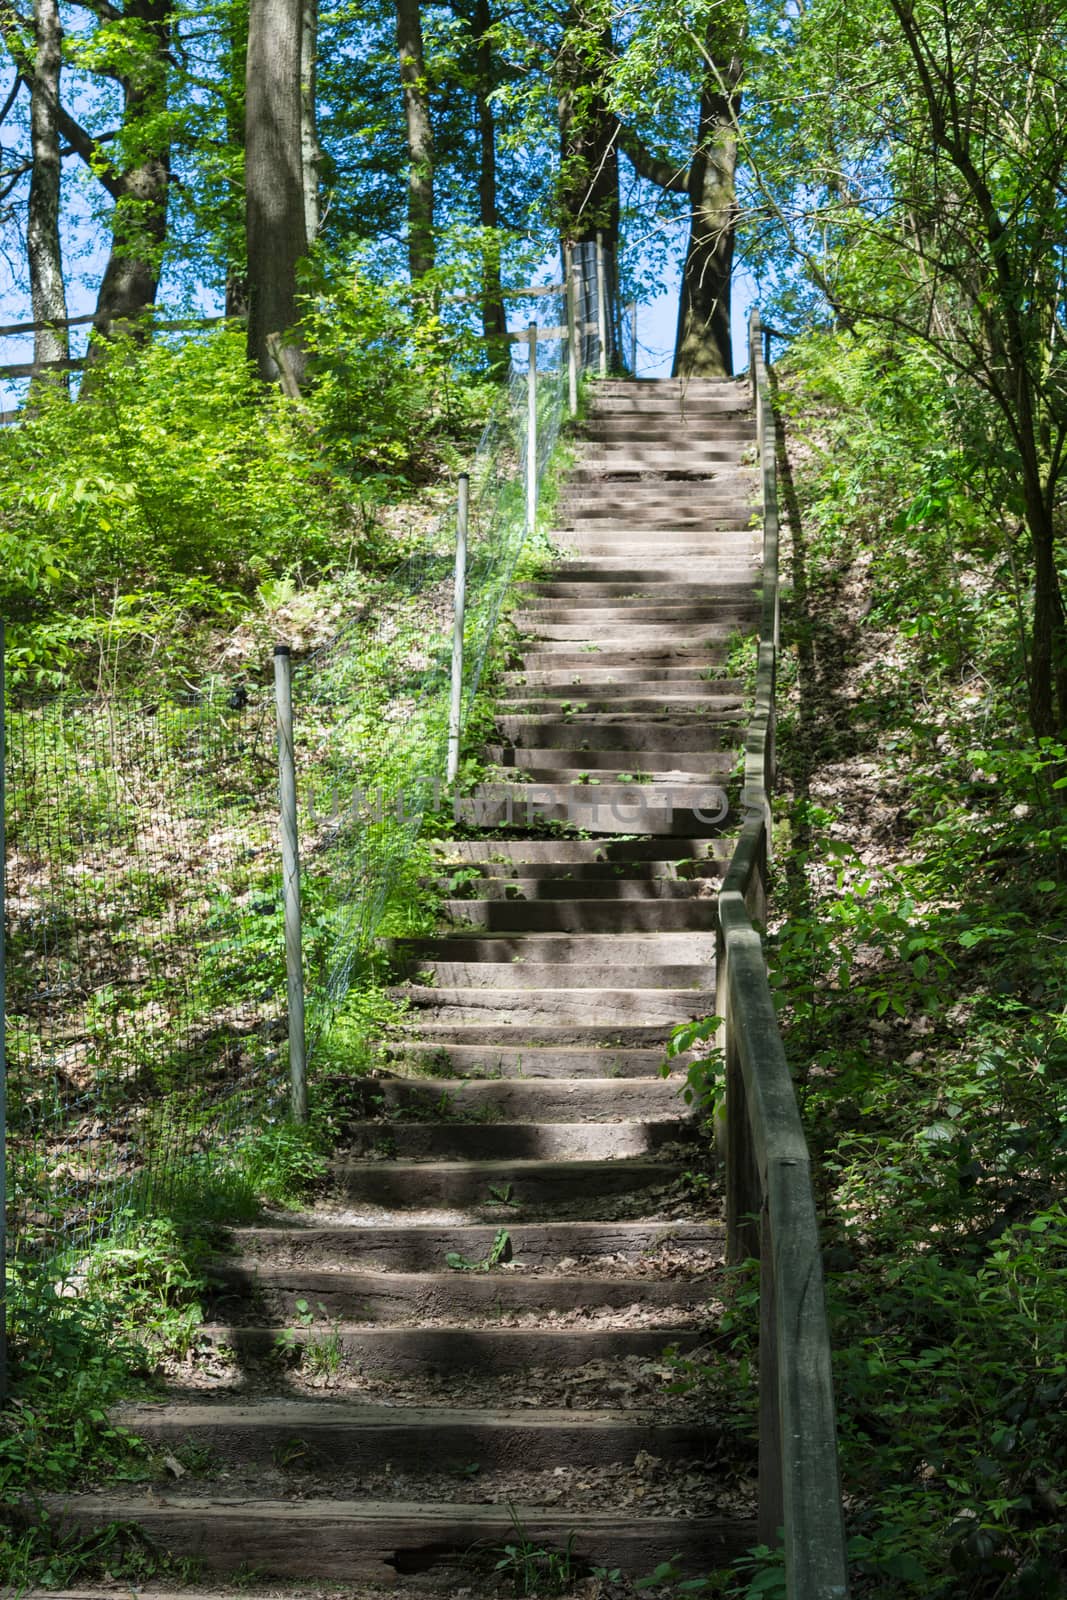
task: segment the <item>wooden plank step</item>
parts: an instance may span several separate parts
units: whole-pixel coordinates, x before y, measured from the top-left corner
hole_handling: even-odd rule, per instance
[[[493,1553],[514,1540],[516,1516],[528,1538],[545,1548],[563,1551],[573,1535],[573,1554],[589,1566],[622,1567],[634,1574],[644,1574],[676,1556],[685,1571],[700,1573],[729,1562],[755,1541],[755,1525],[726,1517],[638,1518],[632,1513],[558,1512],[541,1507],[354,1500],[282,1500],[166,1494],[49,1497],[45,1506],[61,1528],[84,1530],[117,1524],[139,1525],[160,1549],[175,1556],[191,1557],[212,1574],[254,1571],[265,1577],[304,1578],[395,1587],[399,1576],[424,1573],[439,1565],[450,1571],[463,1553],[476,1549]]]
[[[300,1464],[351,1468],[376,1466],[383,1462],[419,1469],[444,1460],[480,1461],[483,1467],[552,1466],[563,1460],[591,1465],[630,1460],[642,1449],[668,1460],[703,1456],[711,1444],[711,1430],[693,1422],[649,1423],[646,1418],[602,1411],[471,1410],[436,1407],[397,1407],[287,1399],[197,1404],[126,1404],[114,1411],[116,1423],[157,1446],[170,1449],[184,1442],[201,1444],[226,1461],[273,1464],[289,1450]]]
[[[332,1226],[294,1214],[282,1225],[242,1227],[229,1230],[233,1249],[246,1258],[311,1266],[340,1263],[351,1266],[418,1272],[436,1269],[450,1250],[474,1261],[486,1258],[497,1236],[498,1227],[488,1224],[376,1223],[372,1226]],[[686,1221],[662,1222],[518,1222],[509,1228],[514,1258],[532,1266],[552,1266],[562,1259],[609,1256],[637,1262],[667,1245],[679,1252],[722,1252],[726,1235],[720,1222]]]
[[[262,1315],[240,1320],[254,1327],[298,1318],[298,1301],[319,1322],[309,1330],[321,1337],[324,1321],[351,1324],[412,1323],[423,1318],[460,1326],[466,1319],[513,1311],[562,1312],[639,1306],[658,1309],[708,1305],[712,1290],[712,1278],[595,1276],[524,1272],[495,1269],[488,1271],[448,1270],[444,1255],[456,1253],[452,1245],[436,1264],[440,1270],[412,1273],[272,1267],[215,1261],[209,1264],[211,1321],[230,1328],[234,1317],[253,1299]],[[655,1348],[661,1351],[665,1342],[661,1336]],[[614,1330],[624,1337],[626,1328]]]
[[[557,598],[528,604],[512,613],[515,626],[521,630],[535,628],[547,620],[562,622],[586,622],[599,626],[609,622],[642,624],[651,622],[682,623],[695,621],[716,623],[750,621],[759,601],[752,590],[741,598],[713,596],[689,600],[650,598],[639,593],[613,598],[602,597],[590,603],[580,594],[569,599]]]
[[[608,972],[640,962],[643,968],[683,966],[697,962],[704,967],[714,964],[715,937],[696,930],[662,933],[632,933],[624,929],[615,932],[571,935],[533,934],[508,937],[453,934],[433,938],[398,942],[396,949],[416,966],[426,959],[465,962],[506,962],[533,969],[532,982],[538,983],[536,970],[543,965],[600,965]]]
[[[655,900],[621,902],[608,900],[519,901],[473,899],[444,901],[443,914],[455,924],[497,932],[637,932],[713,930],[717,924],[717,908],[714,899],[673,901]],[[649,811],[642,819],[643,828],[662,820],[661,833],[668,834],[673,823],[691,825],[692,814]],[[580,825],[588,829],[619,830],[620,823],[598,814]]]
[[[415,1015],[397,1036],[397,1047],[407,1049],[415,1040],[452,1045],[498,1045],[529,1050],[542,1046],[558,1047],[569,1046],[649,1049],[660,1045],[670,1034],[661,1024],[639,1024],[628,1022],[585,1024],[526,1024],[521,1030],[509,1025],[497,1026],[487,1023],[446,1024],[428,1020]]]
[[[678,699],[698,699],[711,702],[719,708],[739,709],[743,698],[743,686],[740,680],[726,677],[673,677],[666,680],[637,678],[619,683],[575,682],[573,673],[570,681],[557,685],[518,684],[507,687],[502,699],[504,706],[527,693],[538,699],[563,702],[573,708],[590,709],[601,704],[612,710],[617,702],[652,699],[668,706]]]
[[[723,857],[707,855],[691,860],[675,847],[657,858],[645,855],[634,860],[620,856],[599,859],[577,858],[526,860],[519,852],[498,860],[454,859],[440,864],[453,884],[458,867],[474,883],[491,879],[545,879],[568,878],[578,881],[684,879],[721,877],[727,865]],[[621,760],[621,752],[569,752],[594,763]],[[646,752],[632,752],[645,762],[668,761],[671,756],[655,757]],[[542,752],[524,749],[518,753],[539,758]],[[694,753],[700,761],[716,760],[705,753]],[[567,756],[568,752],[544,751],[545,757],[557,754]],[[512,747],[501,747],[501,753],[512,754]]]
[[[569,876],[564,868],[557,876],[480,876],[471,886],[479,900],[605,900],[689,900],[714,898],[714,887],[704,878],[679,878],[667,875],[638,877],[607,875],[598,878]],[[447,887],[448,879],[440,880]]]
[[[463,962],[439,961],[412,963],[412,975],[431,982],[435,988],[482,987],[497,993],[502,990],[609,990],[613,988],[634,988],[676,990],[714,988],[714,964],[661,965],[651,966],[646,963],[628,966],[621,963],[593,965],[572,963],[523,962],[521,958],[501,962],[485,961]]]
[[[535,784],[549,784],[561,781],[581,782],[590,780],[590,763],[576,759],[573,765],[536,766],[523,752],[509,752],[509,758],[491,777],[505,779],[517,772],[523,773],[523,781]],[[734,769],[737,763],[730,761],[715,771],[696,762],[686,767],[657,765],[649,774],[660,781],[694,784],[721,783]],[[626,766],[598,769],[595,782],[635,782],[634,774],[644,771],[640,763],[628,762]]]
[[[623,1079],[617,1077],[561,1079],[490,1079],[436,1078],[432,1080],[391,1077],[364,1078],[351,1085],[352,1103],[364,1111],[387,1115],[392,1111],[419,1110],[454,1117],[465,1114],[488,1121],[569,1122],[689,1115],[681,1096],[687,1080],[683,1071],[670,1076]]]
[[[541,712],[503,713],[497,719],[500,730],[518,748],[542,748],[554,745],[604,750],[634,752],[646,750],[665,753],[735,751],[742,719],[733,712],[717,713],[702,705],[696,713],[677,709],[666,713],[630,712],[617,706],[600,713],[574,712],[564,715],[558,703]]]
[[[391,1058],[416,1067],[436,1067],[448,1073],[480,1074],[490,1077],[541,1079],[583,1076],[598,1077],[606,1073],[619,1080],[657,1074],[664,1060],[665,1036],[653,1048],[610,1045],[598,1040],[588,1046],[565,1042],[558,1045],[524,1043],[519,1045],[496,1042],[456,1042],[436,1037],[406,1040],[401,1047],[392,1047]]]
[[[633,1197],[671,1187],[682,1171],[676,1162],[646,1158],[607,1160],[516,1159],[427,1162],[398,1161],[335,1161],[330,1172],[335,1186],[349,1199],[400,1210],[464,1207],[504,1221],[534,1209],[538,1212],[580,1204],[600,1203],[608,1197]]]
[[[611,781],[624,782],[628,774],[688,775],[687,781],[698,783],[721,779],[732,774],[737,766],[737,755],[734,751],[714,752],[705,751],[671,752],[660,754],[639,750],[614,750],[606,751],[586,749],[518,746],[489,746],[484,749],[485,758],[499,768],[516,768],[533,773],[535,782],[552,781],[552,774],[603,772]],[[618,876],[606,871],[599,876]],[[584,879],[594,874],[582,874]]]
[[[597,1361],[621,1361],[630,1356],[658,1362],[669,1347],[685,1354],[708,1342],[708,1328],[672,1322],[670,1308],[666,1308],[654,1327],[616,1328],[594,1323],[575,1329],[503,1328],[482,1326],[360,1327],[342,1323],[307,1325],[300,1321],[285,1330],[285,1344],[295,1349],[311,1346],[326,1337],[342,1359],[362,1375],[414,1378],[474,1372],[488,1376],[521,1372],[531,1368],[573,1369]],[[265,1362],[277,1358],[280,1325],[204,1324],[196,1333],[205,1346],[233,1350],[240,1363]],[[500,1315],[494,1301],[487,1314]]]
[[[682,558],[666,555],[655,565],[650,564],[651,553],[646,542],[644,549],[614,557],[573,554],[554,563],[550,575],[552,581],[565,583],[588,582],[620,584],[673,583],[684,581],[687,575],[703,582],[737,586],[759,582],[761,557],[757,548],[757,536],[749,530],[744,531],[752,543],[745,547],[738,539],[729,558],[708,553],[705,547]],[[559,538],[564,540],[568,536],[561,531]]]
[[[387,1146],[390,1158],[402,1161],[521,1162],[555,1162],[626,1161],[645,1158],[692,1135],[692,1126],[675,1114],[641,1121],[485,1123],[457,1121],[409,1121],[345,1123],[344,1146],[335,1157],[335,1166],[343,1169]]]
[[[460,839],[430,840],[431,847],[442,859],[465,863],[481,863],[491,870],[499,863],[518,863],[539,862],[546,865],[592,863],[672,862],[679,859],[691,859],[728,861],[733,849],[727,841],[698,837],[667,842],[656,838],[615,841],[550,839]]]
[[[592,605],[602,600],[609,601],[621,598],[642,597],[651,600],[732,600],[743,602],[758,592],[758,585],[748,582],[731,585],[713,581],[695,582],[687,584],[669,581],[651,581],[631,582],[591,577],[576,577],[560,579],[551,578],[514,586],[515,592],[525,600],[573,599],[577,602]]]
[[[602,641],[584,645],[565,642],[540,643],[526,640],[511,657],[513,670],[524,673],[545,672],[631,670],[637,674],[649,668],[666,668],[679,671],[682,676],[698,673],[714,664],[722,665],[728,641],[723,640],[712,643],[658,642],[607,645]]]

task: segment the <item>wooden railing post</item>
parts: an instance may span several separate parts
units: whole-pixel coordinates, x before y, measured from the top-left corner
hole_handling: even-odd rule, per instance
[[[577,414],[578,394],[579,352],[577,342],[578,315],[576,303],[577,290],[572,246],[568,242],[564,248],[564,274],[566,289],[566,313],[568,356],[568,408],[572,418]]]
[[[761,1543],[776,1549],[784,1520],[783,1459],[779,1379],[778,1314],[773,1245],[768,1203],[764,1199],[759,1220],[759,1246],[760,1272],[758,1380],[759,1384],[759,1482],[758,1535]]]
[[[602,379],[606,379],[608,372],[608,337],[607,296],[605,276],[605,253],[602,232],[598,230],[596,240],[597,296],[597,315],[599,375]]]

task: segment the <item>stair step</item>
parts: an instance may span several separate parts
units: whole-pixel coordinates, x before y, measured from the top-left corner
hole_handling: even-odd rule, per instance
[[[597,933],[559,934],[531,932],[509,936],[484,936],[456,933],[431,939],[399,941],[398,949],[416,965],[420,960],[491,961],[523,965],[532,969],[547,964],[604,966],[606,971],[639,963],[645,966],[686,966],[694,961],[707,966],[714,958],[715,936],[695,930],[637,932],[624,928]]]
[[[590,900],[594,899],[617,900],[715,900],[714,881],[702,879],[679,879],[663,876],[650,878],[609,877],[599,878],[571,878],[562,873],[557,877],[480,877],[474,885],[479,900]]]
[[[345,1147],[335,1160],[344,1169],[387,1145],[390,1160],[411,1161],[504,1162],[619,1161],[643,1158],[687,1138],[693,1129],[675,1114],[643,1121],[487,1123],[440,1121],[355,1122],[345,1125]]]
[[[234,1249],[246,1259],[258,1257],[267,1262],[314,1266],[340,1262],[346,1265],[419,1272],[437,1269],[449,1250],[475,1261],[486,1258],[499,1232],[495,1225],[412,1224],[336,1227],[311,1224],[296,1216],[287,1226],[236,1228],[230,1234]],[[680,1221],[664,1223],[632,1222],[590,1222],[522,1223],[509,1228],[514,1258],[532,1266],[552,1266],[562,1259],[607,1256],[639,1261],[667,1245],[679,1252],[722,1252],[725,1239],[723,1227],[717,1222]]]
[[[379,1205],[395,1210],[432,1209],[444,1206],[473,1210],[507,1221],[531,1208],[542,1214],[553,1208],[602,1204],[609,1197],[633,1197],[670,1188],[682,1171],[676,1162],[639,1157],[628,1159],[534,1159],[426,1161],[337,1161],[332,1168],[333,1183],[349,1200]]]
[[[733,752],[671,752],[659,755],[646,751],[605,751],[518,746],[490,746],[485,749],[486,758],[498,768],[516,768],[530,773],[536,783],[551,782],[555,776],[593,771],[602,772],[612,781],[624,782],[627,774],[643,773],[676,776],[684,775],[684,781],[699,783],[729,776],[737,767],[737,755]]]
[[[708,989],[714,985],[714,967],[710,965],[666,965],[662,966],[610,964],[597,965],[510,960],[499,962],[447,962],[413,963],[413,972],[431,975],[436,985],[485,987],[494,991],[536,989],[558,990],[563,988],[601,990],[619,987],[678,989],[693,988]]]
[[[687,900],[654,900],[622,901],[583,899],[552,901],[518,901],[481,899],[445,900],[443,914],[454,924],[480,928],[497,933],[570,933],[657,932],[713,930],[717,923],[717,907],[714,898]],[[661,833],[669,833],[672,822],[692,824],[692,813],[651,812],[642,820],[643,828],[662,819]],[[599,814],[583,825],[592,831],[602,824],[604,831],[619,831],[620,823]]]
[[[645,1078],[508,1079],[384,1078],[361,1079],[350,1086],[355,1105],[363,1115],[372,1110],[383,1115],[406,1110],[420,1110],[430,1114],[443,1114],[453,1117],[467,1115],[487,1121],[555,1122],[594,1121],[689,1115],[681,1096],[687,1080],[684,1073],[677,1072],[668,1077],[652,1076]],[[696,968],[703,976],[708,970]]]
[[[541,862],[546,865],[592,863],[672,862],[679,859],[728,860],[732,850],[728,842],[703,837],[695,837],[685,840],[679,839],[666,843],[660,839],[628,839],[624,841],[546,839],[509,839],[431,840],[432,848],[443,858],[456,862],[480,863],[488,867],[509,863]]]
[[[524,1043],[476,1040],[468,1042],[454,1039],[455,1030],[421,1039],[415,1037],[392,1049],[393,1058],[415,1066],[444,1068],[450,1073],[483,1074],[489,1082],[499,1078],[540,1081],[585,1076],[596,1079],[607,1072],[620,1081],[657,1075],[665,1059],[666,1036],[664,1030],[657,1029],[653,1047],[617,1045],[618,1030],[605,1029],[614,1035],[610,1041],[598,1039],[583,1047],[582,1043],[528,1040],[529,1030],[523,1030]]]
[[[46,1508],[63,1527],[83,1529],[135,1524],[144,1529],[155,1546],[172,1555],[190,1557],[214,1574],[254,1571],[266,1578],[318,1579],[331,1582],[396,1587],[397,1577],[459,1566],[459,1557],[472,1550],[488,1551],[493,1561],[515,1534],[515,1521],[538,1547],[572,1552],[584,1564],[644,1573],[676,1557],[685,1571],[698,1573],[728,1563],[756,1541],[755,1524],[729,1517],[641,1518],[629,1513],[558,1512],[540,1507],[338,1499],[286,1500],[153,1493],[149,1495],[82,1495],[63,1500],[50,1496]],[[464,1462],[481,1458],[464,1450],[471,1438],[454,1430],[446,1435],[449,1449]],[[182,1441],[169,1433],[166,1441],[171,1447]],[[471,1581],[460,1569],[453,1581]]]
[[[544,642],[526,641],[512,658],[513,670],[521,676],[531,673],[606,673],[619,669],[632,672],[638,677],[648,669],[669,669],[684,677],[700,672],[714,664],[721,665],[726,653],[728,640],[712,643],[649,642],[613,645],[600,641],[588,646],[565,641]]]
[[[722,702],[738,709],[743,698],[742,680],[719,676],[702,678],[696,675],[648,680],[637,678],[619,683],[589,683],[575,682],[576,674],[572,673],[569,682],[556,685],[540,685],[521,682],[509,687],[505,701],[518,697],[522,689],[536,691],[536,698],[556,701],[576,707],[603,703],[606,709],[612,709],[617,701],[636,699],[662,700],[666,704],[676,699],[696,698]],[[525,674],[515,674],[521,679]]]
[[[394,1467],[425,1468],[429,1462],[447,1460],[480,1461],[483,1466],[551,1466],[562,1460],[590,1465],[629,1460],[640,1450],[648,1450],[666,1460],[703,1454],[709,1443],[709,1430],[694,1422],[651,1424],[643,1418],[597,1411],[471,1410],[430,1407],[395,1407],[298,1400],[267,1400],[250,1402],[176,1405],[131,1404],[118,1407],[115,1415],[119,1424],[159,1447],[171,1449],[183,1443],[203,1444],[224,1460],[270,1465],[291,1449],[295,1461],[351,1469],[390,1461]]]
[[[592,1362],[619,1361],[634,1357],[657,1363],[668,1348],[684,1353],[698,1349],[708,1339],[708,1328],[693,1327],[693,1310],[665,1307],[656,1322],[636,1328],[615,1328],[591,1322],[578,1328],[505,1327],[470,1325],[455,1327],[435,1323],[424,1328],[385,1326],[372,1328],[337,1322],[307,1325],[301,1320],[283,1332],[281,1325],[207,1324],[196,1330],[204,1346],[232,1350],[240,1364],[270,1361],[278,1357],[280,1333],[287,1349],[312,1348],[326,1336],[339,1357],[362,1377],[422,1378],[475,1373],[489,1376],[538,1368],[579,1368]],[[495,1299],[486,1309],[494,1318],[502,1314]],[[482,1275],[455,1273],[453,1277],[482,1281]],[[634,1295],[620,1308],[642,1302]],[[487,1279],[492,1288],[497,1277]]]
[[[617,584],[678,583],[692,577],[704,583],[719,583],[728,587],[750,586],[759,579],[761,557],[757,548],[758,535],[745,529],[745,536],[753,542],[746,547],[736,540],[728,556],[709,553],[706,547],[688,553],[685,558],[670,555],[650,566],[649,561],[655,553],[646,541],[644,547],[617,555],[576,555],[558,560],[552,567],[553,581],[559,583],[591,582]],[[562,531],[557,537],[564,541],[569,535]]]
[[[591,606],[601,601],[610,602],[620,599],[640,599],[649,602],[719,600],[746,602],[758,592],[757,586],[749,582],[732,585],[722,584],[711,581],[687,584],[667,581],[621,582],[591,578],[575,578],[560,580],[547,580],[515,585],[515,592],[529,601],[571,600],[575,603]]]
[[[724,857],[704,855],[688,861],[685,852],[673,847],[665,847],[659,859],[646,854],[628,859],[619,852],[608,859],[593,859],[591,855],[533,860],[524,859],[518,852],[501,860],[453,857],[441,865],[453,874],[460,865],[477,875],[472,882],[488,879],[544,879],[569,878],[578,881],[620,880],[691,879],[721,876],[726,864]],[[574,752],[586,760],[619,760],[619,752]],[[646,752],[633,752],[643,759],[669,759],[648,757]],[[537,756],[540,752],[527,749],[523,754]],[[547,841],[532,841],[543,845]]]
[[[336,1322],[348,1323],[351,1336],[366,1324],[399,1324],[422,1320],[462,1328],[463,1319],[522,1312],[565,1312],[619,1309],[640,1303],[643,1309],[672,1311],[680,1307],[707,1307],[712,1297],[712,1279],[707,1275],[697,1278],[524,1272],[497,1267],[490,1270],[451,1270],[445,1266],[446,1255],[457,1253],[451,1244],[433,1270],[413,1273],[247,1267],[219,1261],[208,1266],[211,1319],[220,1325],[216,1341],[246,1325],[268,1336],[267,1355],[277,1346],[266,1323],[287,1325],[309,1315],[317,1320],[305,1325],[310,1337],[320,1337]],[[267,1316],[248,1319],[244,1309],[251,1303]],[[595,1359],[584,1355],[577,1340],[572,1359]],[[626,1329],[615,1329],[620,1343],[625,1344]],[[399,1330],[409,1335],[419,1330],[409,1327]],[[659,1351],[667,1341],[659,1335]]]
[[[545,748],[558,742],[568,748],[583,748],[587,743],[591,749],[634,752],[645,750],[676,754],[680,752],[733,752],[739,744],[742,730],[740,719],[736,714],[711,712],[703,705],[695,712],[677,709],[654,716],[645,711],[635,713],[613,705],[610,712],[593,713],[575,712],[562,717],[558,703],[540,712],[506,713],[497,718],[499,728],[516,748]]]
[[[538,1046],[599,1046],[647,1049],[664,1045],[670,1031],[661,1024],[640,1024],[625,1022],[590,1024],[565,1023],[528,1025],[519,1030],[510,1025],[438,1023],[418,1018],[411,1021],[411,1032],[398,1036],[404,1049],[417,1042],[459,1046],[472,1045],[516,1047],[516,1034],[520,1032],[521,1044],[516,1048],[535,1054]],[[661,1048],[658,1061],[662,1064],[663,1053]]]

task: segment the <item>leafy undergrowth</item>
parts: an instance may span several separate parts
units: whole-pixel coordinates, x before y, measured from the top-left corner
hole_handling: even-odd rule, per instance
[[[792,526],[792,600],[786,611],[785,706],[780,725],[779,923],[771,940],[787,1041],[813,1151],[825,1237],[848,1525],[857,1594],[1011,1600],[1067,1594],[1067,1211],[1067,961],[1067,748],[1031,737],[1018,670],[1017,603],[1004,562],[1005,530],[982,493],[982,472],[952,436],[948,402],[915,351],[844,339],[813,341],[795,351],[781,381],[784,501]]]
[[[332,752],[323,790],[336,778],[346,804],[354,784],[410,798],[443,748],[445,694],[436,658],[451,621],[440,583],[406,582],[405,568],[441,561],[438,520],[449,486],[420,480],[441,475],[488,396],[473,380],[424,405],[418,387],[443,356],[438,340],[417,340],[420,364],[400,394],[401,340],[353,374],[342,347],[375,315],[416,337],[409,313],[368,292],[371,308],[351,306],[337,326],[337,348],[320,355],[321,415],[313,417],[252,393],[238,344],[230,333],[178,350],[124,351],[85,403],[48,409],[6,438],[15,457],[0,539],[22,538],[23,566],[5,568],[0,603],[16,607],[11,664],[16,682],[48,688],[94,679],[113,692],[179,677],[207,641],[214,668],[239,679],[280,631],[313,660],[304,683],[324,689],[321,706],[303,691],[304,744]],[[403,1016],[387,941],[434,931],[438,901],[428,837],[448,835],[456,826],[445,797],[413,817],[390,815],[328,854],[333,814],[319,815],[303,886],[310,1019],[315,1027],[308,1128],[249,1109],[223,1133],[202,1138],[198,1083],[154,1075],[147,1085],[151,1117],[131,1117],[126,1188],[80,1164],[55,1207],[32,1210],[34,1239],[69,1246],[45,1271],[25,1265],[33,1251],[21,1234],[9,1302],[10,1402],[0,1417],[0,1587],[5,1593],[104,1577],[189,1577],[166,1566],[135,1529],[115,1527],[82,1539],[49,1514],[45,1498],[121,1479],[174,1479],[197,1462],[153,1456],[112,1421],[115,1401],[160,1390],[162,1369],[195,1348],[201,1321],[202,1262],[224,1227],[306,1202],[322,1188],[347,1110],[344,1083],[382,1064],[381,1041]],[[228,963],[217,984],[201,947],[189,944],[208,1006],[231,1005],[242,983],[261,991],[282,947],[273,888],[239,894],[220,869],[219,895],[230,889],[232,917],[207,948]],[[491,688],[510,654],[506,578],[535,576],[545,551],[534,541],[517,555],[499,534],[500,551],[482,550],[467,614],[485,635],[480,696],[469,706],[464,738],[471,749],[488,733]],[[99,1096],[76,1129],[89,1162],[114,1118],[114,1076],[99,1053]],[[154,922],[141,931],[141,944],[160,959],[159,991],[168,1001],[184,987],[184,967],[162,958]],[[347,382],[378,382],[377,411],[360,411],[365,437],[352,427]],[[103,404],[114,422],[92,476],[78,477]],[[49,819],[81,868],[75,798]],[[103,614],[93,603],[133,572],[145,588]],[[112,977],[97,942],[82,990],[91,998]],[[141,1159],[153,1185],[127,1215],[117,1210],[116,1192],[137,1194]],[[184,563],[198,563],[208,547],[216,564],[193,595]],[[459,779],[468,788],[484,771],[478,756],[466,755]],[[419,427],[404,431],[396,406],[420,406]],[[146,892],[159,893],[160,872],[138,862]],[[132,997],[125,1014],[128,1031],[145,1026]],[[310,795],[309,758],[301,747],[301,795]],[[369,906],[372,922],[352,922],[352,906]],[[249,855],[245,814],[233,830]],[[20,1149],[19,1196],[30,1194]],[[97,1243],[70,1248],[92,1231]]]
[[[118,341],[75,404],[60,389],[0,437],[0,607],[8,623],[8,681],[36,688],[202,683],[217,633],[241,628],[251,606],[268,612],[334,573],[369,572],[399,559],[403,519],[383,517],[383,507],[409,502],[414,489],[455,471],[474,443],[494,393],[460,334],[441,325],[432,293],[376,281],[323,259],[306,295],[305,337],[315,381],[299,404],[262,388],[246,357],[244,331],[229,325],[202,336]]]

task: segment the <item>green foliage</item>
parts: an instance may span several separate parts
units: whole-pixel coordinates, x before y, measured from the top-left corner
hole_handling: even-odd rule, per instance
[[[73,1490],[104,1478],[141,1479],[151,1475],[152,1465],[145,1445],[111,1420],[108,1409],[134,1385],[144,1386],[162,1353],[185,1354],[198,1324],[203,1244],[163,1218],[146,1220],[129,1216],[107,1242],[47,1271],[36,1267],[8,1267],[9,1402],[0,1421],[0,1579],[9,1593],[31,1583],[55,1586],[108,1571],[133,1577],[160,1573],[167,1566],[136,1531],[113,1524],[86,1537],[58,1527],[40,1505],[41,1495]]]
[[[231,622],[261,582],[282,573],[323,571],[346,559],[346,507],[332,470],[298,415],[278,397],[261,392],[246,362],[241,333],[225,330],[175,346],[158,339],[146,346],[119,340],[76,405],[54,396],[37,412],[0,436],[0,605],[13,622],[9,666],[15,681],[54,683],[90,645],[105,655],[121,646],[126,657],[175,653],[175,665],[190,666],[188,629],[203,618]]]
[[[771,947],[786,1042],[815,1159],[817,1197],[824,1221],[844,1477],[857,1593],[978,1600],[1062,1594],[1063,1399],[1067,1324],[1067,1044],[1062,1015],[1065,830],[1063,742],[1029,735],[1017,672],[1020,644],[1011,537],[953,398],[913,345],[898,345],[895,367],[881,338],[846,336],[804,344],[782,378],[787,433],[795,442],[794,570],[798,580],[785,635],[798,660],[792,703],[780,720],[780,769],[790,792],[778,849],[780,918]],[[856,799],[830,810],[814,781],[823,762],[876,773],[892,835],[872,833],[877,813],[857,817]],[[849,670],[853,692],[844,710],[840,681]]]
[[[582,1564],[574,1554],[576,1535],[571,1533],[563,1550],[553,1550],[538,1544],[528,1536],[513,1506],[508,1505],[517,1537],[505,1546],[493,1569],[511,1584],[518,1596],[554,1596],[566,1594],[582,1574]]]
[[[446,1256],[446,1264],[451,1270],[467,1272],[488,1272],[501,1263],[511,1259],[512,1251],[511,1237],[507,1229],[499,1229],[485,1257],[477,1261],[470,1260],[458,1252],[449,1252]]]
[[[305,295],[302,328],[313,363],[314,382],[309,400],[318,432],[332,460],[360,483],[360,494],[389,492],[410,482],[435,479],[444,463],[457,466],[457,445],[488,408],[493,390],[464,376],[478,361],[477,349],[465,329],[450,330],[440,315],[441,296],[452,284],[452,274],[424,277],[415,290],[407,284],[376,281],[362,255],[318,259],[314,272],[316,280]]]

